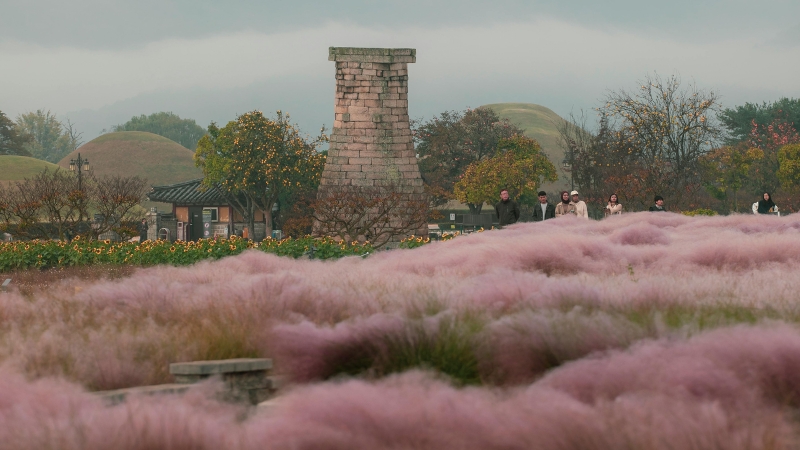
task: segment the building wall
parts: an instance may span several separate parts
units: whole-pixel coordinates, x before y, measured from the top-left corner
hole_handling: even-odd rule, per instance
[[[176,220],[180,222],[188,222],[189,218],[188,206],[177,206],[173,209],[175,209]]]

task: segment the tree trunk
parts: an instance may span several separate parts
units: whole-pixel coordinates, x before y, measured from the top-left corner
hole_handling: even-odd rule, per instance
[[[272,236],[272,209],[270,208],[266,208],[264,212],[265,223],[265,227],[266,233],[265,237],[268,238]]]
[[[483,203],[478,204],[476,205],[471,203],[467,203],[469,210],[471,214],[480,214],[482,209]]]
[[[247,207],[248,211],[247,223],[248,233],[249,239],[255,240],[255,209],[254,202],[248,199],[248,203]]]

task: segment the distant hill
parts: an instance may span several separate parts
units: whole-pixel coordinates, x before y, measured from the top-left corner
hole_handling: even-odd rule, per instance
[[[556,166],[559,176],[559,182],[544,184],[543,189],[550,192],[569,188],[569,175],[562,170],[562,163],[564,156],[564,151],[559,144],[559,134],[557,130],[557,125],[563,123],[564,119],[551,110],[543,106],[529,103],[499,103],[482,105],[492,109],[501,117],[508,120],[523,129],[527,136],[537,140],[552,163]],[[556,202],[558,195],[550,195],[550,202]]]
[[[137,175],[147,179],[150,185],[163,185],[176,183],[202,177],[202,171],[195,166],[193,160],[193,152],[167,138],[148,132],[127,131],[104,134],[85,144],[62,159],[57,165],[68,168],[70,159],[76,158],[79,152],[82,158],[88,158],[92,169],[96,175],[110,174],[130,176]]]
[[[53,171],[60,167],[46,161],[30,157],[10,155],[0,155],[0,183],[5,185],[28,178],[33,177],[47,168]]]

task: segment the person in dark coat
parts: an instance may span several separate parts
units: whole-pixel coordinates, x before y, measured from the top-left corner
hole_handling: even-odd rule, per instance
[[[520,214],[520,209],[516,201],[510,199],[508,191],[504,188],[500,194],[500,201],[495,206],[495,213],[501,227],[515,223],[518,221]]]
[[[649,208],[649,211],[653,212],[657,212],[661,211],[665,212],[666,210],[664,207],[664,199],[660,195],[656,195],[654,199],[654,205]]]
[[[533,207],[533,221],[536,222],[555,218],[555,206],[547,201],[547,195],[545,191],[538,192],[539,204]]]
[[[757,212],[760,214],[769,214],[775,212],[775,204],[771,198],[771,194],[766,191],[763,195],[761,201],[759,199]]]
[[[139,231],[140,241],[138,242],[144,242],[148,237],[147,238],[148,232],[148,226],[147,219],[145,218],[144,217],[139,225]]]

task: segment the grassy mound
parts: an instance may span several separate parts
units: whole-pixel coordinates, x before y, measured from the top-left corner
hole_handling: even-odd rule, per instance
[[[58,166],[43,160],[30,157],[10,155],[0,155],[0,184],[7,184],[16,181],[20,181],[34,176],[46,169],[55,170]]]
[[[147,179],[151,185],[159,185],[172,184],[202,177],[202,172],[196,168],[192,159],[194,153],[175,142],[158,135],[146,132],[116,132],[103,135],[85,144],[61,160],[57,165],[67,168],[71,159],[76,158],[79,152],[83,158],[88,158],[93,171],[99,175],[137,175]]]

